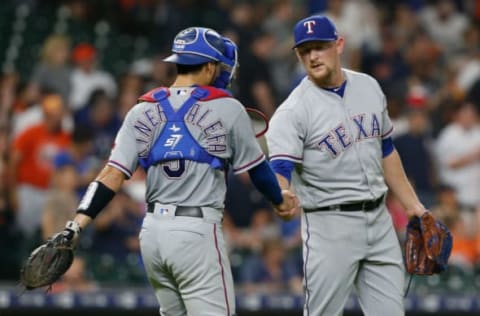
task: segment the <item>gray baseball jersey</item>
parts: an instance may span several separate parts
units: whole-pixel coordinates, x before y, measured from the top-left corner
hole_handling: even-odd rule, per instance
[[[338,208],[314,211],[324,207],[379,199],[387,190],[383,175],[382,139],[389,137],[393,130],[387,111],[385,97],[376,81],[371,76],[345,69],[341,69],[347,79],[343,97],[333,91],[320,88],[305,77],[273,115],[267,135],[267,142],[271,160],[287,160],[295,163],[297,167],[292,176],[292,183],[304,210],[302,220],[305,296],[304,315],[341,315],[350,292],[354,286],[365,315],[403,315],[403,297],[404,268],[398,240],[389,215],[383,202],[370,211],[342,211]]]
[[[270,160],[278,159],[289,160],[302,165],[301,173],[294,176],[293,183],[304,208],[312,208],[348,202],[376,199],[388,190],[383,180],[382,157],[382,138],[388,137],[394,129],[387,112],[385,98],[377,82],[367,75],[347,70],[343,70],[347,77],[347,87],[343,98],[327,90],[318,88],[306,77],[277,110],[272,118],[267,136]]]
[[[202,102],[197,102],[187,114],[185,121],[188,128],[193,137],[212,155],[228,160],[231,164],[235,173],[241,173],[259,164],[265,159],[260,147],[254,136],[249,118],[243,106],[233,98],[223,98]],[[224,197],[226,189],[225,176],[224,172],[220,170],[214,170],[207,164],[190,161],[181,162],[172,161],[152,166],[148,171],[147,182],[146,201],[150,203],[155,202],[188,206],[208,206],[220,209],[224,208]],[[137,105],[129,111],[117,136],[108,164],[113,167],[117,168],[129,177],[137,167],[139,158],[147,156],[150,149],[165,125],[165,118],[161,108],[152,103],[144,102]],[[176,111],[190,95],[194,88],[170,88],[171,94],[169,100]],[[172,142],[178,141],[172,138]]]
[[[222,231],[222,214],[226,189],[225,172],[220,169],[214,169],[208,164],[190,160],[170,160],[150,165],[147,174],[146,200],[151,206],[144,220],[139,238],[142,255],[148,277],[160,304],[161,316],[194,315],[235,315],[235,300],[233,282],[226,246]],[[211,155],[224,159],[232,166],[235,173],[244,172],[261,163],[266,158],[255,138],[249,118],[243,106],[233,98],[219,98],[206,101],[196,101],[178,124],[172,121],[166,122],[167,112],[162,103],[146,102],[138,104],[129,111],[116,139],[108,164],[120,170],[129,177],[154,148],[168,148],[168,152],[174,153],[190,135]],[[190,96],[194,88],[170,88],[168,100],[176,112]],[[203,218],[175,214],[180,209],[201,209]],[[187,127],[189,133],[180,130]],[[162,131],[166,125],[168,130]]]

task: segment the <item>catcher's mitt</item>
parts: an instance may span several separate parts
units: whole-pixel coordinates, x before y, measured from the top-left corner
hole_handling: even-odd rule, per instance
[[[69,268],[73,262],[74,256],[75,241],[80,231],[79,225],[73,222],[68,222],[65,230],[52,236],[46,243],[40,246],[33,251],[23,265],[20,272],[20,283],[28,290],[32,290],[37,288],[51,285],[59,279]]]
[[[405,247],[405,260],[408,273],[420,275],[430,275],[446,271],[448,259],[450,255],[452,247],[452,237],[447,227],[443,224],[434,218],[430,212],[426,212],[420,217],[413,216],[407,225]]]

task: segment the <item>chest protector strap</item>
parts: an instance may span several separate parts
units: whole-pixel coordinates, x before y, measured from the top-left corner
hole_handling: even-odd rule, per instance
[[[208,99],[209,90],[197,87],[176,113],[168,99],[169,93],[167,88],[156,89],[149,97],[150,101],[156,101],[162,108],[167,120],[159,136],[155,141],[149,153],[148,157],[139,159],[140,164],[146,171],[151,166],[160,163],[175,160],[190,160],[202,163],[208,163],[212,168],[223,170],[225,167],[225,161],[218,157],[209,154],[197,141],[191,134],[184,121],[184,117],[195,103],[200,100]]]

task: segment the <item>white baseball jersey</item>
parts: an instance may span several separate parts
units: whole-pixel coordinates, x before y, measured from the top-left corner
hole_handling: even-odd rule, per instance
[[[377,81],[368,75],[345,69],[342,69],[346,77],[346,86],[343,98],[333,92],[319,88],[306,77],[301,82],[280,106],[272,118],[269,131],[267,133],[267,141],[271,160],[279,159],[288,160],[303,166],[294,172],[292,181],[303,207],[309,209],[337,204],[376,199],[386,192],[387,188],[384,182],[382,164],[382,139],[389,137],[394,128],[388,116],[385,97]]]
[[[208,153],[226,160],[230,163],[235,173],[241,173],[261,163],[266,158],[254,136],[249,117],[241,103],[232,98],[220,98],[207,101],[198,101],[185,116],[185,123],[191,134]],[[185,160],[174,160],[152,166],[148,169],[146,199],[147,203],[155,203],[172,204],[184,206],[207,206],[223,210],[226,187],[224,171],[212,169],[209,164]],[[165,124],[166,119],[161,106],[156,103],[142,102],[133,107],[128,113],[118,134],[108,164],[118,169],[130,177],[137,167],[139,159],[147,156],[153,144],[160,134]],[[187,100],[194,88],[170,88],[170,95],[169,100],[172,106],[176,110]],[[183,139],[172,137],[163,145],[173,147]]]

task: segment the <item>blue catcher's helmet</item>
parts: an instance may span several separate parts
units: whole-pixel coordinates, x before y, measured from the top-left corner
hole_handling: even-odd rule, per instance
[[[184,65],[196,65],[211,62],[218,62],[222,63],[222,70],[219,76],[213,85],[219,88],[226,88],[234,76],[237,64],[237,47],[232,41],[218,34],[215,30],[201,27],[192,27],[181,31],[176,36],[173,43],[172,50],[173,54],[164,59],[164,61]]]

